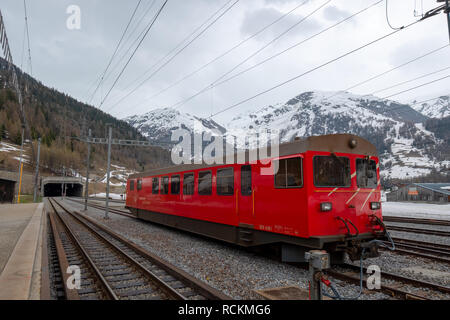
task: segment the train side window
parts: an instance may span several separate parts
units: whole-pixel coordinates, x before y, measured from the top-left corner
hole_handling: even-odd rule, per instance
[[[252,175],[251,166],[249,165],[245,165],[241,167],[241,195],[246,196],[250,196],[252,193]]]
[[[159,179],[160,178],[156,177],[152,179],[152,194],[158,194],[159,192]]]
[[[348,187],[351,185],[350,164],[349,158],[345,157],[338,157],[334,155],[330,156],[314,156],[313,161],[314,181],[314,185],[318,187]]]
[[[138,179],[137,182],[137,190],[141,190],[142,188],[142,179]]]
[[[185,173],[183,179],[183,194],[186,195],[193,195],[194,193],[194,173]]]
[[[169,178],[170,177],[166,176],[164,177],[163,177],[162,181],[162,185],[161,194],[168,194],[169,190]]]
[[[278,160],[274,161],[275,176],[274,183],[276,188],[298,188],[303,186],[302,165],[302,157],[291,158]]]
[[[180,175],[175,175],[171,176],[171,194],[179,194],[180,192]]]
[[[377,188],[377,176],[376,163],[374,160],[370,160],[358,158],[356,161],[356,168],[357,186],[360,188]]]
[[[234,193],[234,172],[233,168],[224,168],[226,169],[221,169],[217,171],[217,194],[220,195],[233,195]]]
[[[212,193],[212,172],[210,171],[202,171],[204,172],[199,172],[198,181],[198,193],[201,195],[211,195]]]
[[[134,180],[130,180],[130,184],[129,185],[130,191],[133,191],[134,189]]]

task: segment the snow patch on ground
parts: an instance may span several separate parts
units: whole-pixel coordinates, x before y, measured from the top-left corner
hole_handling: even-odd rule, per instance
[[[394,216],[403,217],[420,218],[431,219],[450,220],[450,204],[431,204],[425,203],[403,202],[383,202],[382,207],[382,212],[384,216]]]

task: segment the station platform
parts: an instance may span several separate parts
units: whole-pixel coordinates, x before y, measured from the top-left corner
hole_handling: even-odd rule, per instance
[[[40,299],[41,270],[43,231],[45,226],[44,221],[44,203],[34,204],[12,204],[0,205],[0,300],[36,300]]]

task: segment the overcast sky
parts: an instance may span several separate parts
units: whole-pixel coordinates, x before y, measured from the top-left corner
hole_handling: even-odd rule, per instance
[[[152,72],[148,69],[230,0],[169,0],[158,19],[101,109],[120,118],[131,115],[144,113],[154,108],[171,106],[208,86],[239,63],[322,5],[326,5],[234,71],[238,72],[279,52],[377,1],[373,0],[297,0],[241,0],[186,49],[136,91],[118,104],[119,99],[129,92]],[[27,0],[27,4],[33,76],[46,85],[68,94],[83,102],[89,101],[89,94],[95,87],[94,83],[105,68],[139,0]],[[204,93],[178,108],[182,111],[205,117],[313,68],[392,31],[387,24],[384,1],[367,11],[329,31],[226,83]],[[305,91],[312,90],[332,91],[342,90],[379,73],[449,43],[446,17],[441,14],[417,24],[360,51],[246,103],[215,118],[219,122],[225,123],[237,114],[247,110],[255,110],[269,104],[282,103]],[[450,66],[450,46],[445,49],[351,91],[358,94],[365,94]],[[23,55],[24,15],[23,0],[0,0],[0,6],[5,22],[15,64],[28,73],[27,54]],[[390,0],[389,5],[389,18],[393,27],[399,27],[415,21],[414,11],[422,15],[421,0]],[[164,0],[155,0],[148,14],[144,14],[154,0],[142,0],[124,43],[118,54],[119,59],[162,4]],[[257,36],[187,80],[153,98],[156,93],[218,56],[297,6],[296,10]],[[401,101],[420,100],[450,93],[450,78],[392,98]],[[113,72],[100,88],[92,102],[97,107],[111,86],[130,54],[118,64],[118,58],[112,64]],[[378,94],[383,97],[450,74],[449,69]],[[68,30],[66,23],[70,15],[66,11],[70,5],[77,5],[81,10],[80,30]],[[435,0],[423,0],[423,11],[438,6]],[[136,24],[143,15],[141,25]]]

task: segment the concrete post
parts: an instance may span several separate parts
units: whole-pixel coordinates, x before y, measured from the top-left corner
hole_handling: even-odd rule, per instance
[[[326,251],[322,250],[312,250],[305,253],[305,257],[309,264],[309,279],[311,300],[322,300],[322,282],[321,280],[323,275],[322,271],[330,267],[330,262],[329,255]]]
[[[113,127],[109,126],[108,143],[108,150],[107,169],[107,177],[106,196],[106,202],[105,215],[105,219],[109,219],[109,215],[108,217],[109,211],[109,199],[110,179],[110,170],[111,154],[111,150],[112,132],[112,128]]]
[[[92,132],[91,134],[91,129],[89,129],[88,143],[87,148],[87,165],[86,163],[87,169],[86,175],[85,194],[85,202],[84,211],[87,211],[87,207],[89,194],[88,187],[89,189],[89,179],[90,161],[90,143]]]
[[[40,154],[40,150],[41,138],[38,138],[38,149],[37,156],[35,173],[34,182],[35,183],[34,188],[34,193],[33,202],[37,203],[39,180],[39,172]]]

